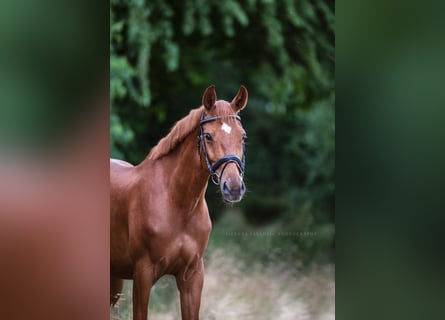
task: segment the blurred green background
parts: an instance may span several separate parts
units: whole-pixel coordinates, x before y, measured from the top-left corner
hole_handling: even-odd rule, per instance
[[[242,83],[249,89],[249,100],[247,108],[241,112],[243,125],[248,134],[246,169],[247,196],[241,203],[230,207],[223,204],[216,188],[210,184],[206,195],[214,228],[208,250],[223,247],[231,248],[246,259],[268,264],[283,260],[300,266],[334,261],[334,138],[335,132],[334,101],[334,1],[289,0],[265,1],[246,0],[210,1],[133,1],[111,0],[110,13],[110,144],[111,156],[139,164],[151,149],[167,133],[174,123],[200,105],[203,89],[212,84],[216,85],[218,98],[231,101]]]

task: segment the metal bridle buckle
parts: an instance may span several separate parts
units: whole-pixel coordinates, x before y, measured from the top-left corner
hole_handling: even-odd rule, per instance
[[[215,172],[215,173],[212,174],[211,177],[212,182],[216,185],[219,185],[220,183],[220,178],[219,174]]]

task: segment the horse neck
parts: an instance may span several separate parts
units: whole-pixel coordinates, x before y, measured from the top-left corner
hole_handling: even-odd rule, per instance
[[[176,205],[190,213],[193,214],[194,209],[203,198],[208,184],[209,174],[208,170],[202,166],[200,157],[198,153],[197,140],[198,131],[196,130],[187,136],[183,142],[173,151],[159,159],[155,160],[157,163],[156,167],[161,166],[166,188],[169,194],[169,199]]]

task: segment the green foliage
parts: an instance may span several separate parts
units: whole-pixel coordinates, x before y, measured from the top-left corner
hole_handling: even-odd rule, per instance
[[[310,231],[318,233],[312,240],[296,237],[273,239],[286,248],[294,248],[300,258],[311,260],[321,256],[327,257],[332,246],[333,227],[334,163],[334,16],[334,3],[330,1],[254,0],[203,1],[198,0],[173,1],[111,0],[110,39],[111,155],[139,163],[159,139],[166,134],[173,123],[187,114],[190,109],[199,106],[203,89],[211,84],[216,84],[218,96],[230,101],[241,83],[249,89],[249,106],[242,112],[243,124],[248,133],[246,182],[249,192],[245,200],[239,205],[249,224],[255,229],[272,225],[282,230]],[[217,222],[225,209],[211,187],[207,196],[213,219]]]

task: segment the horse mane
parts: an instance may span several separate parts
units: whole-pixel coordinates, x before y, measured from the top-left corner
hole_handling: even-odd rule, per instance
[[[205,107],[201,107],[196,109],[192,109],[189,114],[177,122],[170,131],[168,135],[161,139],[155,147],[153,147],[148,156],[148,159],[155,160],[160,158],[166,155],[175,148],[192,132],[199,126],[200,118],[203,111]]]
[[[173,150],[191,133],[198,128],[202,113],[206,109],[202,106],[191,110],[187,116],[176,122],[169,134],[160,140],[157,145],[153,147],[147,157],[149,160],[157,160],[168,154]],[[233,114],[233,111],[229,103],[220,100],[215,103],[215,106],[212,111],[217,116],[222,117]]]

